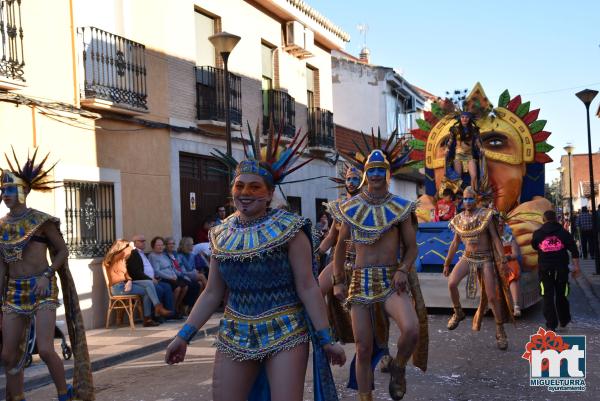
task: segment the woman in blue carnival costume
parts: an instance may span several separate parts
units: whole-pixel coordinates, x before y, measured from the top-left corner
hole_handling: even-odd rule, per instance
[[[57,389],[59,401],[76,399],[90,401],[94,399],[91,369],[82,318],[75,286],[67,265],[68,250],[60,232],[58,219],[40,211],[26,207],[26,197],[32,190],[49,191],[55,188],[57,184],[48,174],[52,168],[43,170],[48,156],[35,165],[37,151],[21,166],[15,158],[16,170],[6,156],[10,170],[3,170],[1,178],[2,200],[10,210],[8,214],[0,219],[0,293],[2,297],[2,313],[0,319],[3,337],[2,358],[6,375],[6,399],[10,401],[25,401],[23,390],[23,369],[32,319],[35,318],[36,343],[39,355],[46,364]],[[63,362],[55,351],[53,342],[56,320],[56,310],[59,305],[56,272],[60,277],[66,320],[74,356],[73,386],[66,384]],[[51,256],[51,265],[46,257],[48,250]]]
[[[281,149],[271,129],[264,160],[250,131],[250,149],[245,148],[246,158],[238,164],[233,158],[217,151],[222,161],[236,172],[232,185],[232,197],[238,211],[210,231],[212,253],[207,287],[198,300],[185,324],[167,349],[166,362],[170,364],[183,362],[187,345],[220,304],[228,290],[227,303],[218,333],[213,382],[213,400],[303,400],[304,382],[309,352],[308,342],[313,342],[314,390],[315,400],[338,400],[328,360],[341,366],[345,361],[344,351],[334,340],[327,321],[325,305],[315,278],[316,272],[311,247],[310,221],[282,209],[269,209],[275,187],[282,183],[286,176],[308,162],[292,167],[300,157],[305,137],[295,136],[286,149]],[[265,371],[268,386],[258,386],[254,383]]]

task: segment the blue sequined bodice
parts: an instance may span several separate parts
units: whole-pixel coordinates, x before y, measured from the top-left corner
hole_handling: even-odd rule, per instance
[[[281,306],[296,304],[300,302],[295,289],[292,269],[289,262],[287,251],[285,249],[276,253],[244,262],[236,261],[223,261],[219,263],[219,270],[229,290],[228,307],[240,314],[250,316],[257,316]]]

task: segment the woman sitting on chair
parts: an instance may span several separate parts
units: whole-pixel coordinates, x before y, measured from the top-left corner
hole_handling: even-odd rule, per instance
[[[119,239],[112,245],[103,261],[103,267],[106,269],[110,287],[113,295],[140,295],[143,299],[143,311],[144,316],[143,323],[143,327],[151,327],[159,324],[152,319],[152,305],[154,305],[156,314],[163,317],[169,316],[172,312],[164,308],[158,298],[153,282],[150,280],[132,280],[127,272],[126,261],[131,254],[132,248],[127,240]]]

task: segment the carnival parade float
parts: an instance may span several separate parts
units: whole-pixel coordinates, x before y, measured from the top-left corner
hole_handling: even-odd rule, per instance
[[[420,197],[417,212],[419,224],[417,239],[419,250],[417,266],[427,307],[451,307],[447,289],[447,280],[442,274],[443,263],[453,236],[443,216],[449,209],[447,200],[457,196],[450,206],[460,208],[460,196],[467,185],[473,186],[477,192],[480,206],[495,208],[501,221],[508,223],[520,250],[520,263],[521,307],[525,308],[534,304],[539,300],[537,272],[537,253],[531,246],[532,233],[541,226],[543,212],[552,208],[552,204],[544,198],[545,164],[553,160],[546,153],[553,148],[546,141],[551,133],[544,130],[547,121],[538,118],[540,110],[532,108],[529,101],[523,101],[520,96],[512,97],[507,89],[500,96],[496,107],[489,100],[478,82],[471,92],[459,102],[448,99],[440,99],[432,104],[431,111],[424,112],[424,119],[417,120],[418,128],[411,131],[411,140],[413,168],[425,168],[425,194]],[[461,300],[464,307],[476,307],[480,299],[466,299],[465,288],[461,288]],[[470,128],[465,124],[461,128],[461,116],[468,116]],[[462,248],[455,257],[453,264],[457,262],[462,252]]]

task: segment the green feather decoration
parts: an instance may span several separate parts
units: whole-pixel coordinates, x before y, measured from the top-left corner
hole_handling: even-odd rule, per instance
[[[507,89],[503,91],[499,98],[498,106],[501,107],[505,108],[508,104],[510,101],[510,95],[508,89]]]
[[[529,112],[530,108],[530,101],[523,103],[517,108],[515,115],[516,114],[521,118],[522,118]]]
[[[444,115],[443,111],[441,107],[438,103],[433,103],[431,107],[431,111],[434,116],[438,118],[442,118]]]
[[[536,121],[535,121],[529,125],[530,133],[533,134],[543,130],[545,126],[547,121],[545,120],[538,120]]]
[[[416,170],[420,169],[425,167],[425,163],[424,160],[420,160],[415,163],[411,164],[410,167]]]
[[[431,129],[431,128],[430,124],[426,121],[422,119],[418,119],[416,120],[417,124],[421,130],[428,131],[428,133]]]
[[[550,151],[554,148],[553,146],[544,141],[544,142],[537,143],[535,146],[535,151],[539,153],[546,153]]]
[[[425,148],[425,144],[423,141],[416,139],[411,139],[408,144],[411,148],[415,150],[424,150]]]

